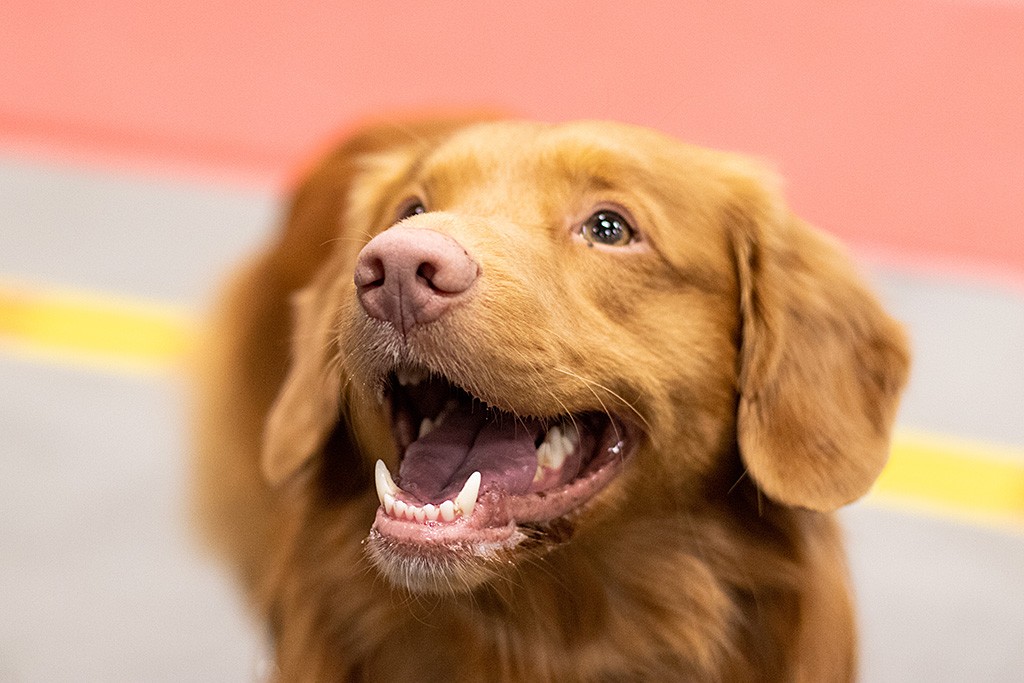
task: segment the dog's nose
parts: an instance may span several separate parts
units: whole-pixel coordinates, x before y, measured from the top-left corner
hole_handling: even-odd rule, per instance
[[[369,316],[380,320],[389,321],[404,334],[416,325],[431,322],[438,319],[463,298],[477,278],[479,271],[478,265],[461,245],[453,239],[434,230],[394,227],[379,234],[368,242],[357,258],[354,280],[361,305]]]

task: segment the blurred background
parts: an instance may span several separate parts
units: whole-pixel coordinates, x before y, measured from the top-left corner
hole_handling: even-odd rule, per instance
[[[330,140],[362,118],[389,112],[488,107],[543,120],[613,119],[654,127],[694,143],[759,155],[780,169],[796,212],[848,243],[892,311],[907,324],[915,341],[916,360],[889,466],[871,496],[844,511],[861,619],[864,681],[1022,681],[1024,669],[1024,1],[727,2],[402,2],[350,3],[214,0],[71,2],[7,0],[0,6],[0,681],[249,681],[260,671],[263,635],[244,613],[225,574],[190,537],[184,506],[187,394],[180,359],[223,273],[271,234],[296,171]]]

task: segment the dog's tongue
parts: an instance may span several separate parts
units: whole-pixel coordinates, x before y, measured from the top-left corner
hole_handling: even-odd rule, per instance
[[[406,450],[399,472],[399,486],[425,503],[437,503],[455,496],[474,470],[481,473],[481,490],[499,490],[512,494],[524,493],[530,488],[537,468],[537,462],[535,442],[544,429],[536,420],[516,418],[508,414],[485,411],[456,410],[425,436],[413,442]]]

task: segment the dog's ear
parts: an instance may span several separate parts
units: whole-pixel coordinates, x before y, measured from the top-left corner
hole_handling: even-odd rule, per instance
[[[738,439],[741,456],[750,475],[768,496],[783,504],[824,511],[836,509],[866,493],[887,461],[891,429],[900,395],[909,371],[908,343],[901,326],[888,316],[854,271],[851,262],[838,245],[792,216],[778,201],[763,192],[749,193],[735,217],[734,243],[740,292],[741,338],[739,378]]]
[[[264,476],[271,485],[280,484],[296,472],[321,450],[331,432],[338,423],[341,397],[341,380],[336,371],[329,371],[336,345],[331,338],[332,322],[337,312],[325,305],[323,293],[311,286],[293,296],[293,358],[281,389],[269,412],[265,428],[261,463]]]
[[[352,282],[335,282],[325,266],[332,259],[341,260],[354,255],[359,240],[366,237],[355,227],[347,225],[362,208],[358,198],[377,194],[354,192],[357,186],[398,181],[413,159],[434,148],[441,141],[466,125],[497,118],[483,113],[368,124],[361,127],[315,165],[296,190],[282,231],[262,260],[262,266],[280,291],[276,304],[292,307],[291,326],[283,337],[290,340],[290,361],[265,425],[261,468],[267,481],[273,485],[283,482],[319,454],[340,420],[341,378],[334,364],[336,323],[345,286]],[[289,353],[288,347],[281,343],[281,354]]]

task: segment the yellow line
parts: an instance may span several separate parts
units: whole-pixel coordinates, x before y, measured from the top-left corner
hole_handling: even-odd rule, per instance
[[[890,460],[876,484],[869,499],[927,510],[957,514],[978,520],[1013,525],[1024,530],[1024,449],[980,443],[944,436],[929,435],[901,429],[894,438]]]
[[[66,290],[42,289],[0,281],[0,351],[124,371],[160,371],[179,362],[193,343],[196,323],[181,308]],[[893,504],[1024,529],[1024,448],[1001,447],[900,430],[895,437],[890,460],[868,499],[883,504]]]
[[[149,371],[163,369],[181,358],[189,347],[194,333],[192,320],[182,310],[166,305],[139,302],[70,290],[51,289],[43,290],[21,284],[0,281],[0,342],[4,349],[17,354],[94,365]]]

